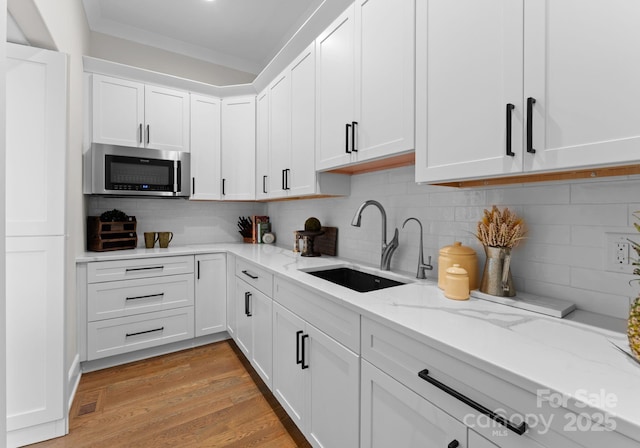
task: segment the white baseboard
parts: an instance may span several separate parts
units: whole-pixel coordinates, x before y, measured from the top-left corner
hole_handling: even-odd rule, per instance
[[[67,414],[70,412],[73,401],[82,375],[80,363],[80,357],[77,353],[68,372],[68,382],[67,386],[68,396],[68,403]],[[67,430],[68,433],[68,427]]]
[[[7,432],[7,448],[15,448],[63,436],[67,433],[67,418],[55,421],[28,427]]]
[[[224,340],[230,339],[229,334],[225,331],[219,333],[186,340],[123,354],[108,357],[89,361],[84,361],[80,363],[81,369],[83,373],[99,370],[116,366],[153,357],[175,352]]]

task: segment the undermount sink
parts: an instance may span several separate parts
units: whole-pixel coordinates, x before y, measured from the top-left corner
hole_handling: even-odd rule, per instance
[[[360,292],[367,292],[402,285],[408,283],[383,277],[359,270],[347,267],[340,267],[336,268],[313,271],[304,271],[309,274],[348,288]]]

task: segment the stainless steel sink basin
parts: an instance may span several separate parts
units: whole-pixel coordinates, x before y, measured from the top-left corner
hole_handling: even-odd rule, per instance
[[[336,268],[313,271],[305,271],[312,275],[359,292],[367,292],[402,285],[406,283],[401,281],[383,277],[363,271],[347,267],[338,267]]]

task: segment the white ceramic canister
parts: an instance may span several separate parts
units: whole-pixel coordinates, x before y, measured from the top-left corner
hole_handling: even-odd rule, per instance
[[[441,248],[439,252],[438,267],[438,287],[445,290],[445,284],[446,270],[456,264],[458,264],[467,271],[469,278],[469,286],[471,290],[479,288],[478,265],[478,261],[476,251],[471,247],[462,245],[460,241],[455,241],[452,245]]]

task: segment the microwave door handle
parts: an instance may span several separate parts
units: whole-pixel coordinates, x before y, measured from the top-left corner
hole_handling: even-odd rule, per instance
[[[181,180],[180,177],[180,161],[174,161],[174,174],[173,178],[174,180],[173,189],[173,193],[177,195],[180,191]]]

